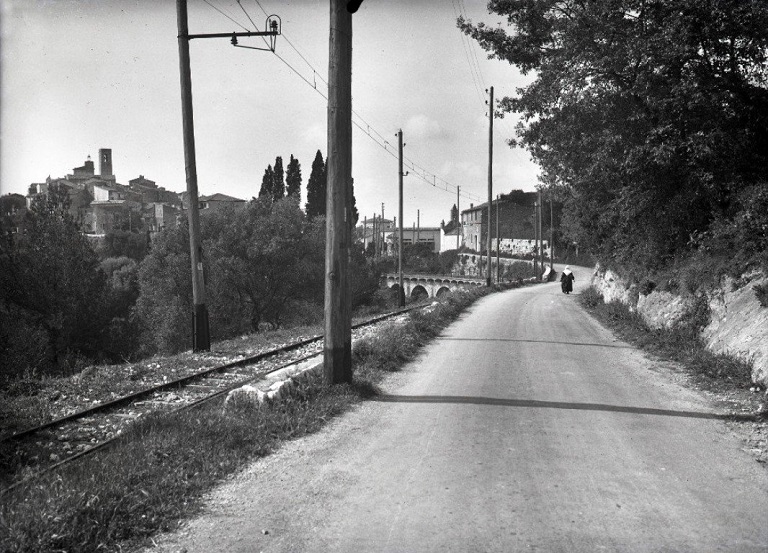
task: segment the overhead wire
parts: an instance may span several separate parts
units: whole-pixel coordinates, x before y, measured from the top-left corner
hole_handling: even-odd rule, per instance
[[[478,196],[460,188],[423,167],[408,157],[403,156],[404,167],[412,171],[413,175],[432,187],[451,193],[459,192],[459,196],[474,201],[483,201]],[[394,151],[395,147],[374,127],[356,111],[353,108],[352,112],[360,122],[352,120],[352,124],[360,130],[394,159],[398,159],[399,155]],[[323,98],[327,101],[328,97],[319,88],[284,58],[275,51],[271,51],[279,60],[303,81],[312,88]],[[314,76],[318,77],[326,86],[329,82],[321,75],[285,34],[281,32],[281,36],[312,71]],[[246,31],[250,30],[207,0],[203,1],[231,21],[235,23]],[[236,0],[239,6],[256,30],[259,29],[240,0]],[[270,16],[258,0],[253,0],[265,15]],[[266,39],[261,38],[267,43]]]
[[[221,9],[214,5],[208,0],[202,0],[204,2],[225,17],[237,25],[245,31],[250,31],[247,27],[243,25]]]

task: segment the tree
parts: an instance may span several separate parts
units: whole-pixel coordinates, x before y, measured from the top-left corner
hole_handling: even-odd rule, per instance
[[[259,331],[263,322],[279,327],[290,303],[299,299],[311,299],[317,283],[322,283],[324,263],[323,229],[305,225],[305,218],[295,198],[285,198],[271,203],[261,199],[251,203],[246,209],[233,210],[218,221],[219,231],[211,238],[209,256],[212,269],[211,282],[212,296],[219,295],[219,306],[227,305],[226,316],[246,316],[252,331]],[[211,310],[215,313],[218,308],[214,305]]]
[[[261,187],[259,191],[258,197],[261,198],[270,198],[270,199],[274,197],[274,172],[271,165],[268,165],[263,176],[262,181]]]
[[[41,363],[64,369],[76,368],[79,357],[97,358],[101,353],[109,321],[106,307],[108,290],[105,274],[100,270],[98,258],[80,229],[79,221],[70,213],[69,193],[62,187],[51,185],[46,194],[35,197],[25,219],[25,234],[0,239],[0,301],[2,324],[5,330],[11,330],[12,325],[29,329],[31,339],[37,335],[37,344],[46,349],[34,355]],[[12,337],[3,331],[0,342]]]
[[[273,200],[277,201],[281,199],[285,196],[285,187],[284,172],[282,158],[278,156],[275,163],[273,173],[273,181],[272,192]]]
[[[300,198],[302,181],[301,168],[299,161],[291,155],[289,163],[287,167],[286,174],[287,195],[296,198]]]
[[[190,348],[191,316],[193,311],[192,282],[190,275],[190,260],[188,223],[185,218],[177,227],[167,228],[157,234],[153,241],[151,249],[139,266],[138,275],[139,296],[136,302],[136,311],[142,332],[141,341],[143,353],[152,354],[157,352],[172,353]],[[215,326],[210,329],[215,333]]]
[[[326,214],[327,170],[321,152],[318,150],[314,159],[310,176],[307,186],[307,200],[305,208],[307,217],[312,218]]]
[[[350,196],[351,210],[352,216],[350,220],[351,225],[351,229],[354,229],[357,224],[359,220],[359,213],[356,204],[356,199],[354,193],[354,179],[352,179],[352,183],[350,189],[350,193],[349,198]]]
[[[567,197],[564,222],[571,239],[591,248],[599,257],[631,266],[653,267],[668,263],[687,249],[692,235],[706,231],[717,220],[732,220],[741,209],[738,199],[741,190],[768,181],[768,64],[768,3],[731,0],[629,0],[572,2],[549,0],[527,1],[495,0],[488,7],[505,18],[514,32],[507,34],[503,28],[459,20],[458,25],[493,56],[516,65],[524,74],[533,73],[536,78],[515,97],[500,100],[501,111],[522,113],[523,122],[518,128],[518,137],[542,168],[542,183]]]

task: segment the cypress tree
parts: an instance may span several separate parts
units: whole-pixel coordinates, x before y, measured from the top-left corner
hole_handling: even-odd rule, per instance
[[[307,202],[305,207],[306,215],[311,218],[326,214],[327,170],[321,152],[318,150],[314,159],[310,176],[307,186]]]
[[[265,197],[272,198],[273,196],[274,172],[271,165],[268,165],[263,176],[262,181],[261,187],[258,194],[259,198]]]
[[[278,156],[274,165],[272,194],[274,201],[282,199],[285,195],[285,189],[284,172],[282,158]]]
[[[300,198],[302,181],[301,168],[299,161],[291,155],[289,163],[287,167],[286,174],[287,195],[293,197]]]

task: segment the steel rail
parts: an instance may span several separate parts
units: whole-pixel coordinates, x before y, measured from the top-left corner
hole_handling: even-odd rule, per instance
[[[269,351],[214,367],[159,385],[145,389],[45,423],[22,431],[0,440],[1,443],[24,438],[46,429],[75,421],[97,413],[115,409],[152,395],[157,392],[173,388],[179,389],[192,382],[231,368],[251,364],[287,352],[295,350],[323,339],[324,335],[317,335]],[[191,402],[164,412],[170,414],[201,405],[246,384],[266,377],[285,368],[321,355],[321,352],[311,354],[292,360],[264,373],[256,374],[226,385],[224,387]],[[122,437],[121,433],[61,460],[0,490],[0,496],[26,483],[83,457],[98,451]],[[352,329],[359,329],[408,312],[412,310],[427,307],[423,304],[386,313],[352,325]]]
[[[0,440],[0,443],[20,439],[46,429],[89,416],[96,413],[109,410],[129,404],[158,392],[173,388],[179,388],[195,380],[232,368],[254,363],[273,356],[295,350],[323,339],[325,335],[317,335],[303,340],[222,365],[217,366],[158,385],[141,390],[76,412],[15,433]],[[413,306],[378,316],[352,326],[352,328],[361,328],[423,306]]]

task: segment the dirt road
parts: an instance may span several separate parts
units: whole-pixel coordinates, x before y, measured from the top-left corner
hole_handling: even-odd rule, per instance
[[[612,336],[582,311],[573,295],[563,295],[556,283],[491,295],[477,304],[425,351],[423,356],[384,384],[386,395],[337,419],[320,433],[291,443],[276,454],[259,462],[212,494],[207,513],[187,524],[182,532],[159,539],[159,550],[197,552],[224,551],[409,552],[530,551],[557,552],[633,551],[768,552],[768,471],[740,449],[742,444],[727,428],[714,407],[700,394],[682,387],[678,377]],[[584,283],[577,272],[577,292]]]

